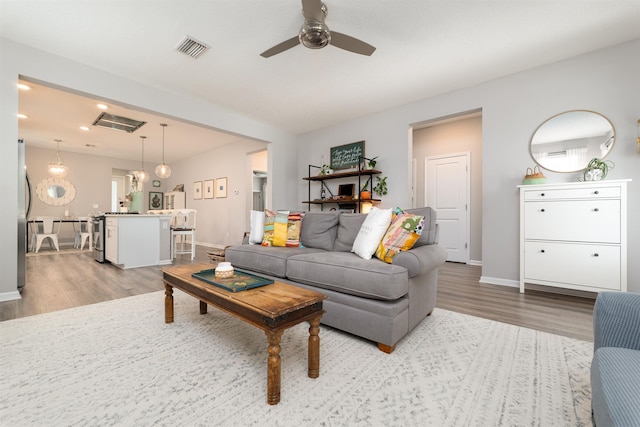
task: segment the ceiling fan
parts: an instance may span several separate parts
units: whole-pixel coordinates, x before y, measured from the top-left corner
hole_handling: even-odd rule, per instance
[[[320,49],[330,44],[337,47],[351,52],[369,56],[373,54],[376,48],[356,38],[334,31],[330,31],[324,21],[328,10],[325,4],[318,0],[302,0],[303,14],[305,21],[300,30],[299,34],[261,53],[261,56],[267,58],[283,52],[300,44],[312,49]]]

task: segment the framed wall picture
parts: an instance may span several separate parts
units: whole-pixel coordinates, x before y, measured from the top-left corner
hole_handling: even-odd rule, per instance
[[[197,181],[193,183],[193,200],[202,199],[202,188],[203,184],[202,181]]]
[[[215,197],[218,198],[226,198],[227,196],[227,177],[222,177],[224,178],[220,178],[216,179],[216,193]]]
[[[205,180],[204,183],[204,199],[213,199],[214,197],[214,181],[213,179],[211,180]]]
[[[365,154],[365,140],[330,148],[330,167],[335,170],[346,169],[356,167],[358,166]]]
[[[149,210],[162,210],[163,208],[163,193],[161,192],[149,192]]]

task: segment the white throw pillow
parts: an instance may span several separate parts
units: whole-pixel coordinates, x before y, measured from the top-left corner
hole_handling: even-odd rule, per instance
[[[264,211],[258,211],[252,210],[250,214],[250,220],[251,228],[249,238],[249,244],[261,244],[263,239],[265,214]]]
[[[368,214],[357,235],[351,251],[355,253],[362,258],[367,260],[371,259],[390,224],[392,216],[392,209],[381,209],[373,207]]]

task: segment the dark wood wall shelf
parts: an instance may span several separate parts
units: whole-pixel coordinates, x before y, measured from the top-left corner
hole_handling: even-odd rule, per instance
[[[344,172],[335,172],[331,174],[319,175],[321,174],[312,174],[312,170],[321,170],[319,166],[309,164],[307,177],[302,178],[308,182],[308,200],[301,202],[307,204],[310,211],[312,205],[319,205],[322,211],[325,205],[330,204],[335,204],[341,209],[352,209],[356,212],[361,212],[361,205],[364,203],[376,203],[382,201],[379,199],[362,199],[357,198],[347,199],[336,199],[324,181],[340,179],[357,178],[355,192],[357,193],[353,196],[359,196],[360,190],[363,183],[363,178],[370,178],[368,185],[369,191],[373,193],[373,176],[381,174],[381,171],[374,169],[361,169],[360,167],[356,170],[352,170]],[[330,194],[324,199],[318,198],[311,199],[311,182],[320,182],[321,186],[321,190],[324,189]]]

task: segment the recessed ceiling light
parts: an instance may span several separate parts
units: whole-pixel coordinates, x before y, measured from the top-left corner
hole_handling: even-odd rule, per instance
[[[31,87],[23,83],[18,83],[17,86],[19,89],[26,90],[30,90],[31,88]]]
[[[97,107],[100,109],[104,110],[108,109],[108,106],[104,104],[97,104]]]
[[[84,131],[88,131],[90,130],[89,127],[85,126],[80,126],[80,129]]]
[[[21,119],[25,119],[29,117],[28,116],[24,114],[19,113],[18,112],[17,117]]]

